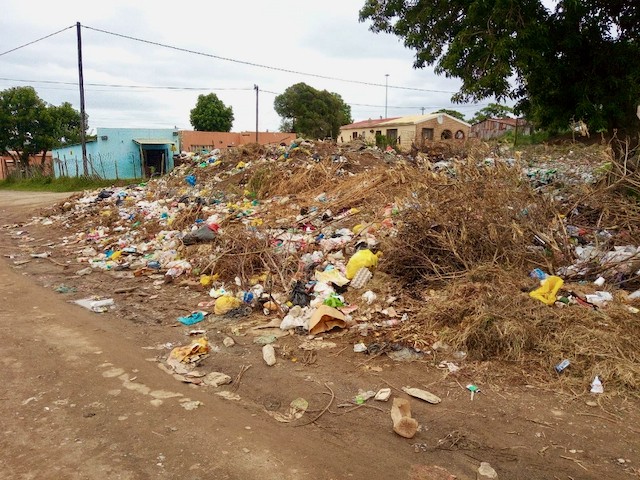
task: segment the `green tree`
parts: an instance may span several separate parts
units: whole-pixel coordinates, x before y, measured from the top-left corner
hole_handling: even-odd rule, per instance
[[[228,132],[231,130],[234,118],[232,107],[228,107],[213,93],[206,95],[199,95],[197,101],[196,105],[190,112],[190,122],[195,130],[200,131]]]
[[[276,97],[274,103],[274,109],[282,118],[281,128],[290,128],[294,132],[300,135],[313,138],[336,138],[341,126],[352,122],[351,109],[349,105],[345,103],[339,94],[325,90],[319,91],[304,83],[298,83],[287,88],[284,93]]]
[[[473,124],[484,121],[489,118],[502,118],[507,117],[514,112],[513,108],[503,105],[495,103],[490,103],[478,111],[477,111],[471,121],[472,125]]]
[[[585,120],[592,129],[626,129],[637,135],[640,123],[635,114],[640,97],[640,52],[640,9],[633,0],[558,0],[554,9],[545,7],[542,0],[451,0],[447,1],[405,0],[367,0],[360,12],[360,21],[371,20],[371,31],[392,33],[403,39],[405,46],[416,50],[415,68],[434,65],[436,73],[461,79],[463,84],[453,99],[457,101],[475,101],[494,96],[499,101],[506,99],[516,100],[516,111],[524,114],[539,127],[566,128],[572,118]]]
[[[30,156],[41,154],[43,163],[47,151],[66,143],[77,143],[80,137],[81,127],[81,116],[67,101],[60,106],[49,105],[39,97],[33,87],[13,87],[0,92],[0,150],[4,153],[11,156],[24,167],[28,166]]]
[[[444,113],[449,115],[462,121],[466,121],[464,116],[465,115],[460,112],[455,110],[443,108],[442,108],[433,113]]]

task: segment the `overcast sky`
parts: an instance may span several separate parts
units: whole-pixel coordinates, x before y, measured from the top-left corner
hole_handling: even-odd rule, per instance
[[[14,86],[33,85],[42,99],[57,105],[67,100],[79,109],[78,86],[50,82],[78,82],[75,21],[86,26],[222,57],[284,69],[336,78],[374,83],[381,86],[371,86],[278,71],[178,51],[114,36],[86,28],[82,29],[86,108],[90,127],[135,127],[191,129],[189,114],[199,94],[213,92],[234,111],[233,131],[255,130],[255,85],[259,85],[259,130],[277,131],[281,121],[273,108],[274,95],[299,82],[338,93],[351,106],[354,122],[385,115],[385,90],[388,94],[388,116],[408,115],[452,107],[470,117],[487,103],[455,105],[449,100],[459,85],[458,81],[435,75],[432,68],[412,69],[414,55],[393,36],[369,32],[368,24],[358,23],[358,13],[365,0],[325,0],[318,2],[299,0],[193,1],[138,0],[95,2],[69,0],[49,1],[2,0],[0,23],[0,53],[69,26],[75,26],[49,38],[0,57],[0,90]],[[436,91],[413,91],[394,88],[396,85]],[[132,88],[133,86],[175,87],[171,89]],[[90,84],[107,84],[113,86],[94,86]],[[387,90],[385,74],[389,74]]]

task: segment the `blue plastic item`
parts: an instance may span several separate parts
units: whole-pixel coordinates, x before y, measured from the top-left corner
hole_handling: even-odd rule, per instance
[[[196,182],[196,176],[194,175],[187,175],[185,178],[185,180],[189,185],[194,186],[195,186]]]
[[[195,312],[190,315],[185,317],[179,317],[178,320],[181,323],[188,326],[191,325],[198,323],[204,320],[204,313],[202,312]]]

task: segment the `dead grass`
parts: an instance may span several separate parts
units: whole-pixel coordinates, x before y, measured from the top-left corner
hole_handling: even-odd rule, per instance
[[[463,276],[478,265],[493,264],[517,268],[533,262],[552,271],[554,262],[567,255],[566,247],[557,241],[560,230],[556,209],[549,200],[537,194],[525,183],[521,181],[518,169],[499,164],[494,167],[479,166],[473,159],[455,166],[454,174],[434,174],[429,183],[419,190],[412,193],[411,202],[402,217],[404,224],[396,237],[387,239],[383,248],[388,254],[384,266],[385,270],[409,283],[417,281],[443,281]],[[536,235],[544,244],[545,249],[531,250]]]
[[[555,374],[553,367],[565,358],[571,359],[571,366],[563,374],[568,385],[588,385],[595,375],[599,375],[611,391],[619,390],[632,391],[640,387],[640,324],[637,315],[630,313],[623,304],[617,303],[598,311],[575,305],[565,308],[549,307],[529,297],[528,293],[536,284],[518,271],[483,265],[436,291],[414,307],[416,311],[414,318],[395,332],[395,340],[428,350],[434,340],[443,340],[455,349],[467,352],[470,360],[510,362],[528,366],[531,371],[547,372],[546,378]],[[576,285],[567,285],[566,290],[580,288]]]

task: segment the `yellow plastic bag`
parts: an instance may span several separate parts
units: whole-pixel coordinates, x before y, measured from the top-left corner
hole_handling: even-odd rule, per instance
[[[555,302],[557,297],[557,293],[563,285],[564,281],[560,277],[554,276],[549,276],[544,280],[539,288],[531,292],[530,291],[530,296],[541,301],[547,305],[553,305]]]
[[[357,251],[349,260],[346,267],[346,276],[348,279],[352,279],[360,269],[364,267],[368,268],[377,267],[378,259],[382,252],[375,254],[368,249]]]
[[[217,315],[223,315],[234,309],[239,307],[242,302],[238,298],[227,295],[223,295],[217,299],[214,305],[214,313]]]
[[[169,360],[175,360],[179,362],[188,363],[206,354],[210,351],[210,347],[207,338],[200,338],[195,340],[189,345],[174,348],[169,355]]]

